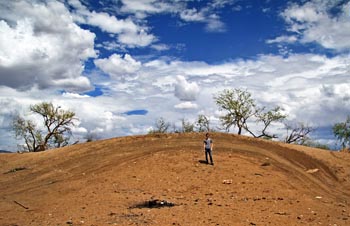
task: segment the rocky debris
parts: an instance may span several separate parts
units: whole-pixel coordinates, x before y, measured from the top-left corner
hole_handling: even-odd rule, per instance
[[[270,166],[272,164],[269,162],[265,162],[260,165],[262,166]]]
[[[320,170],[317,168],[313,169],[310,169],[305,172],[312,174],[317,172]]]
[[[15,173],[15,172],[27,169],[26,167],[17,167],[15,168],[10,170],[4,173],[5,174],[11,173]]]
[[[152,199],[135,205],[134,206],[130,208],[157,208],[170,207],[174,207],[175,205],[174,203],[164,200]]]
[[[227,179],[229,180],[223,180],[223,182],[221,183],[226,184],[232,184],[233,182],[233,180],[231,179]]]

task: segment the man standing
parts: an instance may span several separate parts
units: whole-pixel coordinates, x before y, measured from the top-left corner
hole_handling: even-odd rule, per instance
[[[206,162],[208,165],[208,154],[210,158],[210,161],[211,165],[215,165],[214,164],[212,157],[213,143],[213,142],[209,135],[209,133],[206,133],[206,139],[204,141],[204,148],[205,152]]]

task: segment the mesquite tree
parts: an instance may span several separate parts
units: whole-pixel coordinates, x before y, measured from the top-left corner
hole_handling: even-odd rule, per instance
[[[220,117],[221,122],[226,131],[229,131],[232,125],[238,128],[238,134],[240,135],[246,124],[248,119],[255,115],[257,111],[256,106],[254,99],[252,99],[251,94],[247,91],[243,91],[239,89],[232,89],[234,90],[225,89],[216,96],[213,97],[220,110],[226,112],[226,114]]]
[[[349,146],[350,142],[350,116],[348,116],[345,122],[340,123],[336,123],[333,127],[333,132],[335,136],[341,143],[343,149],[345,149],[348,144]]]
[[[70,138],[71,132],[71,127],[74,126],[74,121],[76,120],[74,111],[62,110],[60,106],[56,107],[51,103],[44,102],[30,106],[30,112],[37,114],[41,116],[43,120],[43,128],[38,128],[37,124],[31,120],[25,119],[20,115],[16,115],[13,119],[12,123],[12,127],[15,133],[17,139],[24,139],[25,145],[24,147],[27,151],[32,152],[43,151],[49,148],[55,148],[62,147],[67,145]]]
[[[286,115],[282,113],[283,109],[278,106],[272,109],[267,111],[265,107],[260,108],[256,105],[255,101],[251,96],[249,92],[245,90],[236,89],[230,90],[225,89],[216,96],[214,98],[220,110],[225,112],[226,114],[220,117],[221,122],[223,127],[229,132],[230,127],[234,126],[238,128],[238,134],[240,135],[242,133],[243,129],[254,137],[259,138],[277,138],[277,135],[268,133],[267,130],[272,124],[272,123],[281,122],[286,118]],[[248,122],[255,122],[258,128],[258,132],[254,131],[248,126]]]

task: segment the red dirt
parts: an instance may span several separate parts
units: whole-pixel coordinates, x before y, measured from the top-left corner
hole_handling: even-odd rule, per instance
[[[211,134],[214,141],[214,166],[202,163],[204,159],[202,144],[205,134],[195,133],[187,134],[165,134],[125,137],[74,145],[59,149],[38,153],[14,154],[0,154],[0,225],[130,225],[277,225],[350,225],[350,170],[350,154],[328,151],[228,134],[217,133]],[[172,207],[154,208],[140,208],[140,205],[151,200],[163,200],[176,205]]]

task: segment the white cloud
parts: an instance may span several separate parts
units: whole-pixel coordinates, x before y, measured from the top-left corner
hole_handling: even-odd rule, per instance
[[[145,26],[139,24],[134,20],[130,18],[123,19],[119,19],[115,16],[104,12],[100,12],[90,11],[84,6],[80,2],[69,0],[70,5],[76,9],[76,11],[73,18],[79,23],[86,24],[100,28],[103,31],[108,33],[117,35],[117,39],[120,45],[124,45],[130,48],[145,47],[153,43],[158,39],[153,35],[148,33],[149,28]]]
[[[114,16],[110,16],[109,14],[100,12],[101,13],[92,12],[88,14],[88,15],[86,23],[90,25],[92,25],[101,28],[102,31],[106,31],[106,32],[118,34],[127,32],[128,33],[137,33],[139,29],[139,26],[134,23],[131,19],[118,19]]]
[[[225,24],[221,20],[218,14],[220,9],[232,4],[233,0],[219,0],[207,1],[204,5],[196,4],[190,4],[196,7],[189,7],[189,2],[183,1],[173,1],[169,0],[167,1],[145,0],[134,1],[132,0],[122,0],[121,3],[122,3],[121,12],[129,14],[133,14],[136,18],[144,20],[147,16],[157,14],[163,14],[168,13],[173,15],[177,15],[182,21],[190,23],[193,22],[200,23],[204,23],[206,31],[211,32],[221,32],[225,31]]]
[[[86,95],[82,95],[75,93],[65,92],[61,95],[64,97],[69,98],[76,98],[80,99],[84,98],[88,98],[91,96]]]
[[[350,48],[350,27],[349,12],[350,2],[341,4],[340,11],[337,15],[332,15],[328,12],[334,7],[338,7],[339,2],[329,0],[323,1],[313,0],[302,5],[294,4],[287,8],[282,14],[283,17],[289,25],[289,31],[290,31],[300,36],[300,41],[304,43],[315,42],[326,48],[333,49],[339,51],[349,50]]]
[[[40,3],[33,3],[26,1],[9,1],[0,5],[0,75],[6,75],[1,77],[0,84],[23,90],[35,86],[41,89],[52,87],[76,91],[90,89],[91,85],[88,79],[82,75],[83,69],[83,61],[96,56],[93,46],[96,35],[77,26],[72,20],[69,13],[62,3],[52,1],[46,4]]]
[[[198,107],[198,105],[189,101],[185,101],[187,102],[183,102],[174,106],[176,109],[197,109]]]
[[[190,22],[196,22],[205,21],[206,19],[205,15],[204,15],[203,11],[199,11],[198,13],[197,9],[193,8],[191,9],[187,9],[180,12],[180,18],[185,21]]]
[[[41,91],[34,89],[23,93],[7,87],[0,87],[0,102],[2,107],[0,111],[0,122],[1,134],[6,133],[11,112],[17,108],[22,113],[30,104],[37,103],[39,96],[41,101],[50,101],[67,109],[71,109],[77,113],[80,123],[74,138],[84,140],[84,131],[95,133],[101,138],[105,138],[138,133],[146,133],[148,128],[152,127],[157,118],[163,117],[172,123],[180,122],[181,118],[191,119],[196,118],[200,112],[211,118],[212,128],[219,124],[218,118],[220,114],[213,100],[213,95],[225,88],[236,88],[247,89],[261,106],[273,107],[277,105],[282,106],[288,115],[288,119],[298,121],[304,121],[315,127],[329,127],[334,123],[345,119],[350,107],[349,95],[350,73],[348,56],[344,55],[333,58],[310,54],[296,54],[286,57],[271,55],[262,55],[254,60],[238,60],[215,65],[202,62],[173,61],[162,59],[141,63],[129,55],[114,55],[109,58],[104,59],[105,72],[116,78],[125,75],[138,79],[126,79],[122,82],[118,79],[104,81],[99,84],[107,94],[99,97],[87,97],[69,92],[59,96],[53,91]],[[136,109],[144,109],[149,112],[146,116],[130,117],[122,113]],[[4,148],[12,139],[12,143],[17,143],[10,137],[0,137],[0,143]]]
[[[175,86],[175,96],[184,101],[192,101],[196,100],[197,97],[199,92],[199,88],[197,84],[194,82],[187,82],[187,80],[182,76],[177,76],[177,82]]]
[[[137,32],[125,32],[118,35],[118,41],[128,46],[129,47],[144,47],[149,46],[149,45],[157,40],[155,36],[151,34],[149,34],[143,29],[141,29]]]
[[[141,66],[141,62],[139,62],[132,58],[129,54],[125,54],[124,57],[122,55],[114,54],[107,59],[97,59],[96,58],[95,63],[100,69],[114,78],[120,78],[130,75],[128,76],[132,75],[139,70]]]
[[[150,47],[158,51],[165,51],[170,49],[170,47],[168,45],[164,44],[154,44]]]
[[[265,42],[269,44],[278,43],[282,43],[280,42],[289,43],[293,43],[297,41],[298,39],[297,37],[293,35],[292,36],[288,36],[282,35],[284,36],[280,36],[270,40],[268,40]]]

